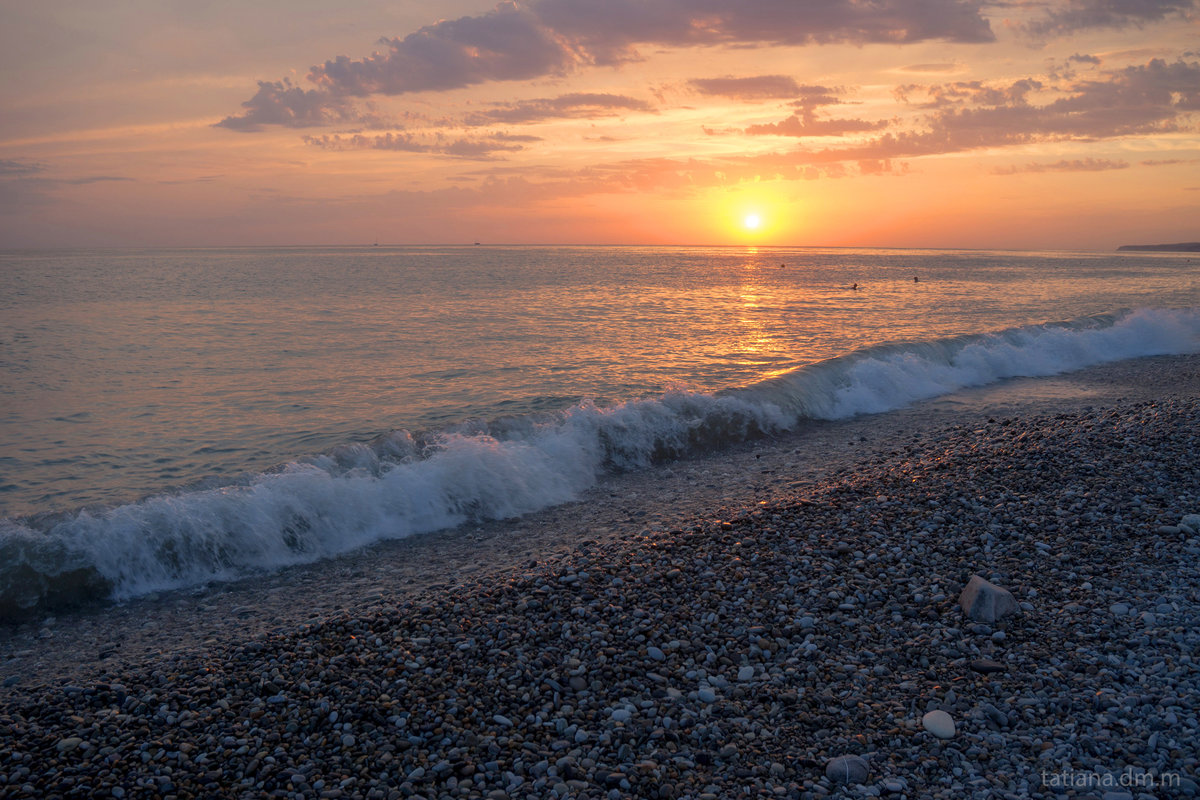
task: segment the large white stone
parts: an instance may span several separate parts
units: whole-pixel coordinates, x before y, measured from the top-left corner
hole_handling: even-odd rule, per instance
[[[1012,594],[1008,590],[990,583],[978,575],[973,575],[960,595],[959,602],[963,610],[970,619],[980,622],[990,623],[1017,611],[1019,607]]]
[[[922,720],[923,727],[935,736],[941,739],[953,738],[956,733],[955,723],[951,715],[942,710],[934,710],[925,714]]]

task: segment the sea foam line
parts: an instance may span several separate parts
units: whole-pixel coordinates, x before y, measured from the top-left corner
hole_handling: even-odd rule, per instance
[[[571,500],[591,486],[607,469],[632,469],[706,448],[790,429],[802,419],[833,419],[890,410],[924,399],[1017,376],[1047,376],[1123,358],[1200,352],[1200,310],[1141,310],[935,341],[877,346],[808,366],[753,386],[713,394],[684,391],[602,407],[585,402],[551,417],[506,424],[503,434],[444,432],[422,446],[400,431],[371,445],[353,444],[255,476],[244,485],[156,496],[107,510],[86,510],[40,525],[30,520],[0,520],[0,618],[32,609],[88,599],[125,599],[156,591],[199,585],[326,558],[376,542],[457,526],[465,522],[514,517]]]

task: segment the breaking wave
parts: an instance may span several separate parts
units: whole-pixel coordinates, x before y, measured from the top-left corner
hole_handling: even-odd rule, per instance
[[[585,402],[551,415],[508,418],[419,437],[398,430],[365,444],[350,444],[251,477],[235,485],[162,494],[117,507],[0,521],[0,618],[14,618],[46,608],[98,600],[120,600],[162,590],[194,586],[326,558],[373,543],[485,520],[510,518],[573,499],[609,470],[626,470],[792,428],[805,419],[833,419],[892,410],[920,400],[1017,376],[1046,376],[1126,358],[1200,352],[1200,310],[1144,310],[944,339],[872,346],[749,386],[710,393],[679,391],[604,407]]]

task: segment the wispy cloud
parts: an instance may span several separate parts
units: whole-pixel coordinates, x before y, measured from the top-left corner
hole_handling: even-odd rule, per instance
[[[729,76],[725,77],[689,80],[688,86],[701,94],[726,97],[751,102],[773,99],[791,99],[803,93],[804,89],[795,79],[784,75],[760,75],[758,76],[735,77]]]
[[[520,151],[527,143],[540,140],[534,136],[500,134],[471,138],[450,138],[443,136],[423,137],[405,132],[390,132],[380,135],[365,135],[361,134],[341,135],[305,136],[304,141],[310,145],[334,151],[369,150],[400,151],[447,155],[466,159],[491,160],[500,154]]]
[[[959,69],[959,65],[955,62],[937,62],[935,63],[929,63],[913,64],[902,67],[898,69],[899,72],[923,74],[929,74],[948,73],[953,72]]]
[[[827,136],[839,136],[876,130],[887,126],[887,121],[874,121],[852,118],[819,119],[816,111],[825,106],[837,105],[845,102],[839,98],[843,90],[820,86],[797,87],[799,97],[790,104],[796,109],[791,116],[779,122],[753,125],[745,129],[745,133],[751,135],[770,135],[794,137]]]
[[[475,126],[498,124],[520,124],[552,119],[591,119],[611,116],[630,111],[649,113],[656,113],[656,109],[646,101],[623,95],[603,93],[571,93],[552,98],[544,98],[497,105],[490,109],[469,115],[464,122],[468,125]]]
[[[1116,161],[1107,159],[1085,158],[1086,159],[1062,160],[1051,163],[1031,163],[994,169],[992,174],[1003,175],[1009,175],[1025,173],[1070,172],[1095,172],[1124,169],[1129,168],[1129,163],[1124,161]]]
[[[44,172],[47,168],[46,164],[39,162],[26,161],[18,159],[0,159],[0,178],[9,177],[25,177]]]

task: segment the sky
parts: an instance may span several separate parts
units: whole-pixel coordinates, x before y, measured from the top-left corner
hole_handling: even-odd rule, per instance
[[[1200,241],[1200,0],[1010,0],[522,0],[518,2],[367,0],[338,4],[308,0],[41,0],[0,6],[0,248],[513,243],[922,247],[1109,250],[1123,243]]]

